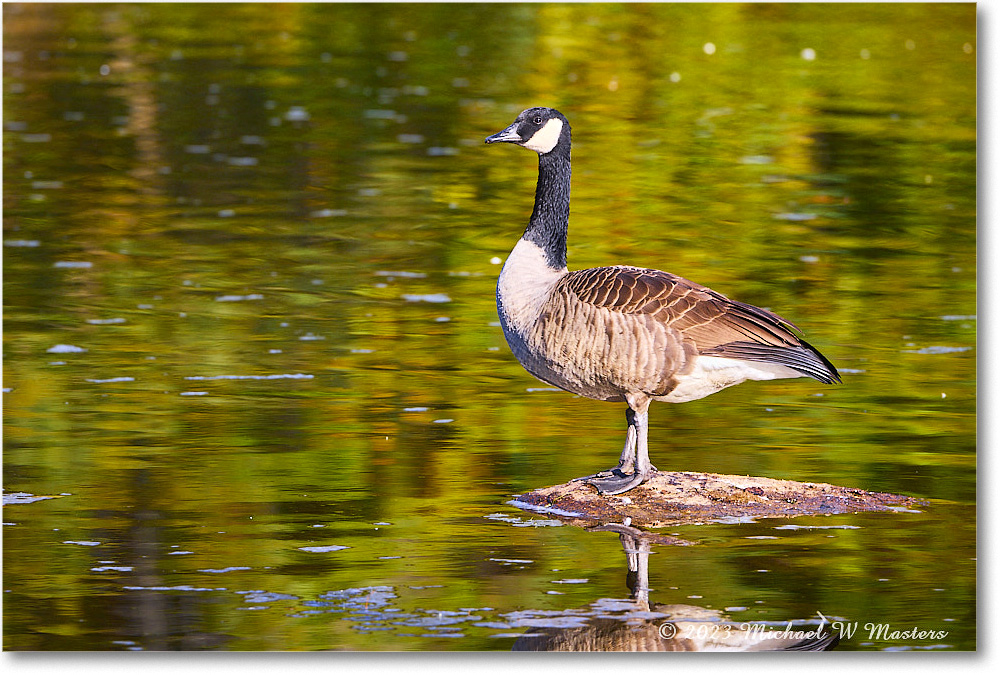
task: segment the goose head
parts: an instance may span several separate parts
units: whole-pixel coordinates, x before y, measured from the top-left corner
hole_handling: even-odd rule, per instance
[[[570,135],[570,126],[565,117],[555,109],[543,107],[536,107],[523,110],[511,125],[502,131],[488,137],[484,140],[488,144],[500,142],[512,143],[533,150],[543,156],[562,146],[569,147]]]

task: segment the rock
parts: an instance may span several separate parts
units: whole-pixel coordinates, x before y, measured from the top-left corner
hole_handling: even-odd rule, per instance
[[[695,472],[657,472],[648,482],[621,495],[601,496],[592,485],[581,482],[572,482],[534,490],[518,496],[510,503],[521,508],[544,512],[575,525],[586,527],[630,519],[631,524],[640,527],[661,527],[692,524],[737,522],[752,519],[863,512],[912,510],[923,503],[915,498],[886,493],[879,493],[821,483],[806,483],[768,478]]]

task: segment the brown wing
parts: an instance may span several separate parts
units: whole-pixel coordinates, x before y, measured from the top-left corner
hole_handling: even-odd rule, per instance
[[[699,354],[782,364],[826,383],[840,382],[839,375],[833,365],[814,348],[795,334],[797,327],[773,312],[747,304],[731,300],[708,288],[673,274],[657,270],[617,266],[586,269],[568,273],[560,282],[583,302],[628,315],[645,315],[681,333],[684,340],[692,342]]]

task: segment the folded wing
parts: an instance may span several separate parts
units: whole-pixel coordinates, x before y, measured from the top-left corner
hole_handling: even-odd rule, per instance
[[[825,383],[841,382],[835,367],[813,347],[797,335],[798,327],[773,312],[730,299],[710,289],[678,276],[657,270],[620,266],[587,269],[568,273],[559,281],[564,291],[571,293],[584,303],[634,318],[638,323],[646,324],[650,319],[679,333],[683,341],[691,345],[698,354],[782,365]]]

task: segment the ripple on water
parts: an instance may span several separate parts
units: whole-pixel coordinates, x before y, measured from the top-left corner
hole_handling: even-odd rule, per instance
[[[779,213],[772,216],[776,219],[797,222],[807,221],[815,219],[817,215],[813,213],[803,213],[788,212],[784,213]]]
[[[330,591],[319,596],[322,600],[329,601],[341,600],[340,606],[353,608],[366,605],[377,606],[385,605],[391,600],[397,598],[395,590],[392,586],[371,586],[369,587],[351,588],[334,591]]]
[[[585,610],[580,609],[574,610],[521,610],[499,615],[512,627],[557,628],[564,628],[583,627],[591,617]]]
[[[775,530],[808,530],[831,529],[862,529],[861,527],[852,525],[802,525],[788,524],[774,527]]]
[[[58,344],[46,350],[47,353],[82,353],[88,351],[87,349],[78,346],[66,344]]]
[[[206,592],[217,591],[224,591],[229,590],[225,587],[196,587],[189,585],[176,585],[172,586],[122,586],[123,590],[141,590],[166,591]]]
[[[255,300],[261,300],[265,298],[262,294],[254,293],[244,295],[230,294],[218,296],[214,300],[218,302],[235,302]]]
[[[914,350],[901,350],[906,353],[939,355],[942,354],[956,353],[968,351],[973,348],[968,346],[962,347],[940,346],[929,346]]]
[[[429,294],[404,294],[401,296],[405,301],[410,302],[445,303],[451,302],[451,298],[447,295],[443,293],[433,293]]]
[[[583,514],[551,506],[547,506],[531,504],[513,498],[506,503],[521,509],[569,517],[579,517]]]
[[[402,278],[426,278],[427,274],[423,272],[403,271],[393,271],[379,270],[374,272],[374,276],[387,277],[391,280],[397,277]]]
[[[227,375],[205,376],[184,376],[185,380],[207,381],[216,380],[267,380],[290,379],[311,379],[315,376],[308,374],[297,373],[295,374],[248,375]]]
[[[248,590],[244,591],[235,591],[239,595],[243,595],[244,602],[251,603],[267,603],[282,600],[299,600],[298,596],[281,593],[258,590]]]
[[[57,497],[53,495],[49,496],[39,496],[23,492],[15,492],[13,493],[4,493],[2,499],[3,505],[18,504],[26,504],[44,500],[53,499]]]
[[[558,527],[564,525],[561,521],[549,519],[545,520],[522,520],[520,516],[511,516],[501,513],[495,513],[484,516],[487,519],[505,522],[515,527]]]

